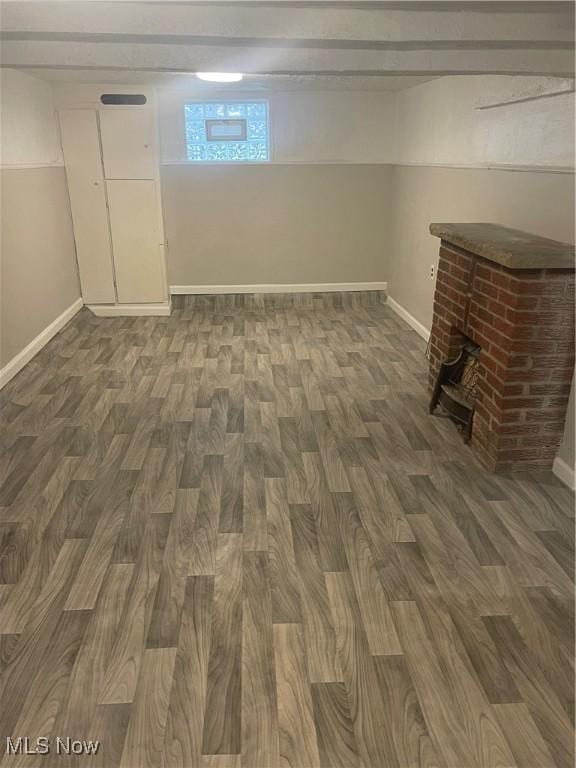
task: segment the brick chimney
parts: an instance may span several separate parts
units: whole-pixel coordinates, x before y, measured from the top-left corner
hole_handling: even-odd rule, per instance
[[[480,346],[478,389],[473,422],[471,445],[482,463],[492,471],[550,470],[562,437],[574,365],[574,247],[561,243],[492,224],[474,224],[431,224],[430,232],[441,239],[430,346],[430,384],[434,384],[441,363],[455,356],[467,337]]]

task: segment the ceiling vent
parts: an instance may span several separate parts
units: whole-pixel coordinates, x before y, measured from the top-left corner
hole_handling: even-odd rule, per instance
[[[145,105],[147,101],[146,96],[142,94],[131,94],[111,93],[109,94],[101,94],[100,100],[102,104],[111,106],[132,105],[132,106],[139,105]]]

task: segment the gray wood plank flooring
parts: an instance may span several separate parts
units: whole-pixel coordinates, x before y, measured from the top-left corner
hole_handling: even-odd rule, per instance
[[[175,297],[172,317],[98,319],[83,309],[1,393],[0,520],[0,765],[88,765],[88,758],[5,755],[6,737],[67,737],[101,741],[93,765],[130,768],[378,768],[418,766],[568,768],[574,764],[574,496],[551,475],[487,475],[446,417],[429,417],[425,344],[374,293]]]

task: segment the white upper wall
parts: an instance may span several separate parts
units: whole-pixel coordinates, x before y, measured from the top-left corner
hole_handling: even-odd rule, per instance
[[[63,161],[51,84],[13,69],[0,69],[0,163],[2,167],[19,166],[38,166],[61,165]]]
[[[566,81],[541,78],[478,76],[462,76],[437,79],[402,91],[261,91],[249,93],[240,89],[209,91],[193,87],[176,89],[157,85],[162,163],[186,162],[183,105],[187,100],[215,98],[267,98],[270,104],[273,163],[380,163],[479,167],[498,166],[564,169],[574,166],[574,93],[531,98],[535,95],[567,86]],[[54,102],[68,105],[88,101],[98,102],[98,85],[52,84],[15,70],[3,69],[1,73],[2,94],[1,101],[2,134],[1,163],[5,165],[50,165],[62,162]],[[483,108],[512,98],[528,98],[521,102]],[[150,93],[150,87],[133,85],[129,89]],[[124,86],[117,84],[101,88],[121,91]]]
[[[162,163],[186,162],[183,108],[185,101],[209,99],[267,98],[270,104],[271,136],[274,163],[371,163],[487,167],[565,169],[574,167],[574,93],[557,93],[573,86],[570,81],[554,78],[491,76],[459,76],[438,79],[404,90],[392,92],[344,91],[255,92],[248,94],[239,90],[217,91],[210,95],[191,84],[190,90],[158,87]]]
[[[519,78],[484,76],[458,76],[438,79],[398,93],[397,162],[401,164],[464,166],[482,167],[493,166],[570,168],[574,167],[574,93],[567,93],[486,108],[478,107],[514,98],[515,92],[520,99],[539,92],[543,78]],[[526,87],[526,79],[531,81],[532,89]]]
[[[202,100],[237,100],[255,98],[268,100],[270,111],[270,133],[273,163],[393,163],[395,159],[396,129],[395,107],[396,92],[343,91],[259,92],[249,94],[236,90],[207,92],[191,88],[190,91],[165,89],[158,87],[160,115],[161,159],[163,163],[186,162],[184,123],[184,105],[187,101]]]

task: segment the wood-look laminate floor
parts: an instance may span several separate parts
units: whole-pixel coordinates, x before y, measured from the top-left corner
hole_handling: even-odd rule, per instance
[[[4,756],[0,765],[200,768],[375,768],[429,766],[461,768],[573,766],[573,574],[574,504],[572,495],[551,476],[490,476],[479,467],[448,420],[427,415],[427,376],[423,342],[372,294],[178,298],[171,318],[97,319],[84,309],[3,391],[0,521],[0,749],[7,737],[68,737],[101,741],[96,757]]]

